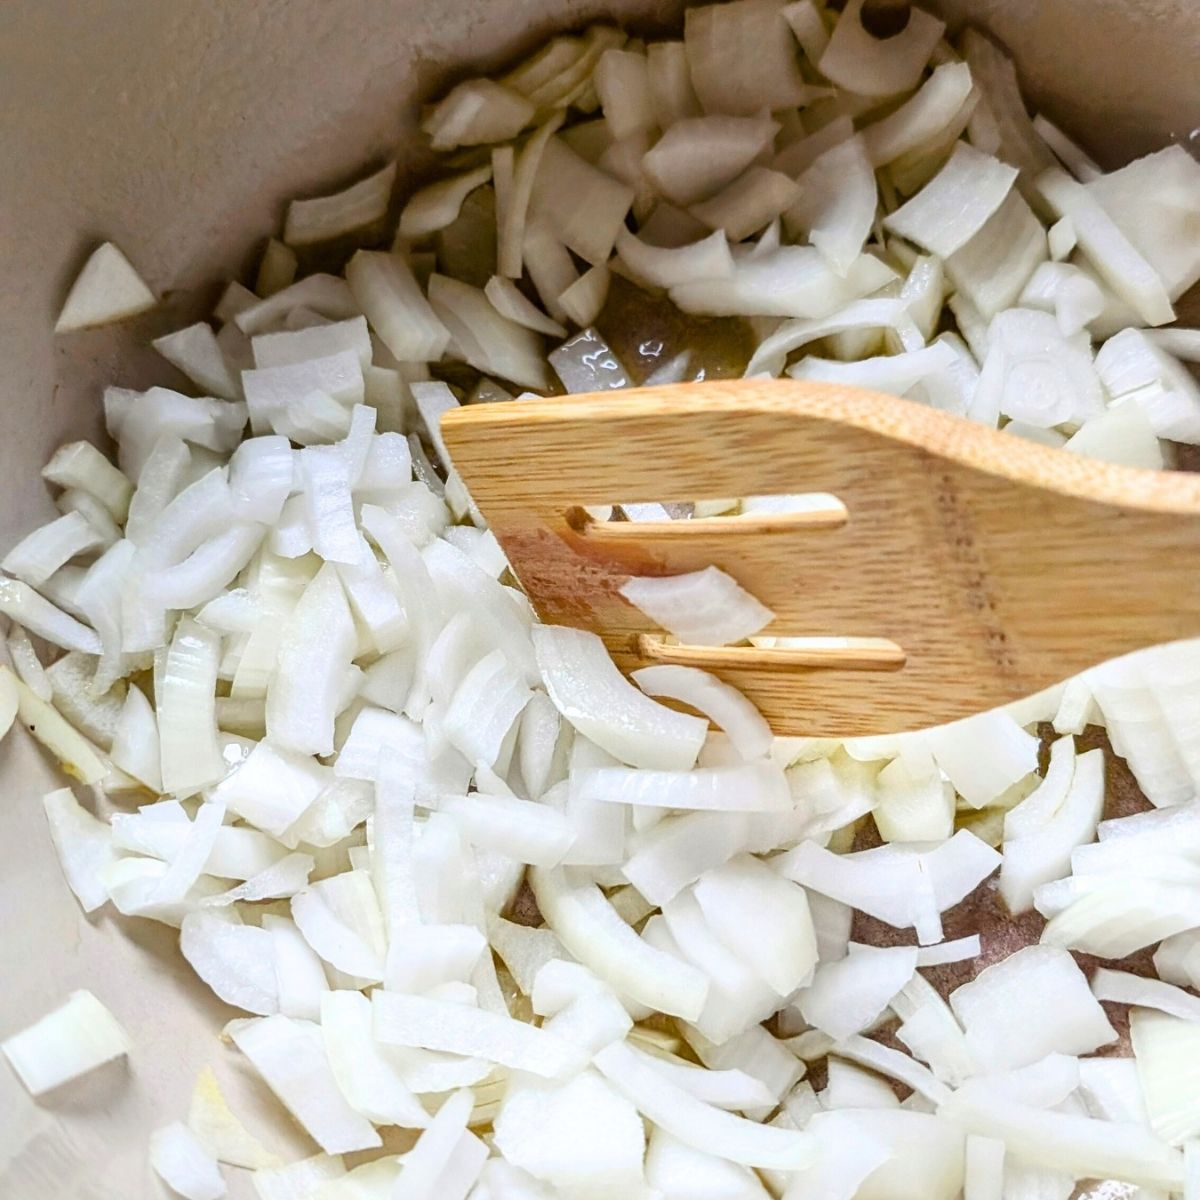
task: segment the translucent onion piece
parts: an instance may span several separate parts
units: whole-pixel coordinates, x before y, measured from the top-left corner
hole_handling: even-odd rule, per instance
[[[549,626],[534,628],[533,639],[539,667],[548,692],[561,714],[581,733],[623,761],[635,766],[667,770],[689,770],[694,764],[706,731],[706,721],[677,713],[647,698],[622,678],[599,637],[579,630]]]
[[[505,1099],[495,1121],[495,1140],[504,1159],[566,1194],[593,1195],[640,1195],[645,1136],[639,1115],[633,1106],[594,1071],[586,1071],[567,1083],[551,1088],[515,1085]],[[513,1196],[542,1196],[541,1188],[536,1192],[513,1192]]]
[[[751,1166],[788,1170],[798,1170],[809,1165],[815,1156],[816,1144],[805,1135],[759,1124],[712,1107],[697,1099],[664,1077],[626,1045],[619,1043],[605,1048],[595,1058],[596,1065],[603,1075],[654,1124],[689,1145],[721,1158]]]
[[[55,756],[65,773],[84,784],[97,784],[109,774],[108,769],[95,747],[66,721],[53,706],[38,698],[23,681],[14,677],[7,667],[0,665],[0,679],[7,681],[1,687],[15,687],[17,694],[17,716],[22,725]]]
[[[72,285],[54,328],[55,333],[65,333],[120,321],[153,308],[158,301],[120,250],[113,243],[105,242],[93,251]]]
[[[643,668],[633,673],[632,677],[642,691],[651,696],[669,698],[686,704],[700,712],[728,734],[731,741],[743,760],[748,761],[765,756],[769,751],[773,740],[769,727],[753,704],[734,688],[708,673],[695,668],[663,665]]]
[[[413,194],[401,212],[398,230],[400,238],[418,241],[453,223],[457,219],[463,202],[470,193],[490,180],[492,176],[492,164],[485,165],[431,184]]]
[[[202,392],[230,400],[241,399],[240,387],[210,325],[205,322],[198,322],[192,325],[154,340],[152,344],[159,353],[191,379]]]
[[[804,231],[838,276],[845,276],[860,255],[875,222],[878,196],[873,168],[861,138],[851,137],[821,154],[800,177],[801,198],[786,212],[785,223],[790,233]]]
[[[341,192],[313,199],[292,201],[288,208],[282,240],[295,247],[328,240],[369,226],[386,216],[396,173],[396,163],[392,162],[376,172]]]
[[[660,129],[667,129],[680,120],[700,115],[700,106],[692,84],[685,46],[682,41],[651,42],[646,48],[648,83],[656,122]]]
[[[217,680],[220,638],[188,617],[180,620],[165,659],[158,712],[162,780],[165,791],[186,795],[219,781],[227,771],[219,743],[215,711],[215,692]]]
[[[660,194],[677,205],[686,206],[708,198],[739,176],[768,146],[779,128],[775,122],[764,116],[740,116],[711,115],[681,119],[669,128],[643,159],[643,169]]]
[[[401,362],[423,362],[439,359],[450,341],[450,334],[425,299],[408,263],[402,256],[369,251],[358,251],[346,267],[346,279],[358,304],[373,329],[390,352]]]
[[[781,771],[770,762],[756,761],[726,766],[699,768],[686,772],[633,769],[617,766],[580,769],[572,772],[572,791],[583,800],[681,810],[759,812],[788,811],[793,804]]]
[[[1200,1021],[1143,1008],[1134,1008],[1130,1014],[1130,1034],[1150,1125],[1158,1136],[1171,1145],[1179,1145],[1195,1138],[1200,1131],[1200,1101],[1193,1082],[1200,1053]]]
[[[108,1010],[89,990],[76,990],[63,1004],[0,1043],[0,1049],[31,1095],[38,1096],[130,1051],[131,1043],[127,1034]]]
[[[692,83],[705,112],[752,116],[766,110],[778,110],[804,104],[808,91],[792,48],[790,32],[778,5],[771,0],[736,0],[731,4],[714,4],[689,10],[685,15],[684,43]]]
[[[281,1165],[279,1156],[268,1150],[246,1128],[230,1109],[212,1068],[206,1066],[198,1075],[191,1097],[186,1124],[205,1150],[220,1162],[255,1170]]]
[[[913,96],[892,113],[863,129],[862,140],[868,157],[873,167],[878,168],[932,141],[951,126],[969,103],[973,86],[971,70],[964,62],[949,62],[938,66]]]
[[[35,635],[66,649],[92,654],[100,654],[102,650],[101,642],[95,632],[40,596],[26,583],[0,576],[0,611]]]
[[[248,336],[282,325],[289,314],[300,309],[307,309],[330,320],[341,320],[358,314],[360,308],[350,285],[343,279],[327,274],[315,274],[306,277],[270,297],[249,305],[234,315],[233,320],[237,328]]]
[[[525,97],[500,83],[484,79],[472,79],[459,84],[438,104],[422,128],[431,135],[433,148],[444,151],[463,145],[479,145],[506,141],[516,136],[533,118],[536,107]]]
[[[216,1160],[205,1148],[190,1129],[181,1122],[177,1121],[155,1131],[150,1138],[150,1162],[156,1174],[176,1193],[188,1200],[218,1200],[225,1195],[227,1190]]]
[[[725,645],[742,640],[762,630],[773,619],[774,614],[738,585],[734,579],[714,566],[701,571],[677,576],[651,577],[631,577],[620,589],[620,594],[652,620],[685,643],[699,645]]]
[[[1054,946],[1034,946],[1025,948],[986,969],[971,982],[951,992],[950,1004],[965,1029],[968,1048],[980,1066],[994,1070],[1009,1070],[1027,1066],[1052,1053],[1083,1055],[1116,1040],[1117,1034],[1087,986],[1087,980],[1070,955]],[[1040,998],[1051,994],[1055,997],[1054,1005],[1045,1005]]]
[[[1037,188],[1058,218],[1070,217],[1080,249],[1119,297],[1133,307],[1141,318],[1151,326],[1169,324],[1174,318],[1174,309],[1161,277],[1129,240],[1087,188],[1074,180],[1059,168],[1051,168],[1037,179]]]
[[[313,1023],[277,1015],[248,1021],[231,1029],[231,1037],[282,1103],[327,1154],[335,1154],[378,1147],[382,1141],[368,1120],[350,1108],[338,1088],[323,1046],[319,1027]]]
[[[441,275],[434,275],[430,282],[430,300],[437,314],[452,334],[459,354],[478,370],[513,382],[523,387],[544,390],[549,385],[541,342],[534,332],[501,315],[491,304],[482,291]]]
[[[0,563],[0,568],[34,586],[39,586],[71,559],[98,548],[101,543],[101,534],[78,512],[70,512],[31,532],[8,552]]]
[[[881,97],[897,95],[916,86],[928,61],[945,29],[944,23],[919,8],[911,10],[904,30],[888,39],[878,40],[863,27],[861,19],[863,0],[850,0],[838,21],[828,44],[817,65],[821,74],[839,86],[859,95]]]
[[[533,869],[529,879],[542,914],[566,950],[619,993],[662,1012],[695,1020],[703,1009],[709,983],[700,971],[649,945],[623,922],[598,887],[592,884],[572,885],[560,869],[549,871]]]
[[[133,489],[129,480],[90,442],[78,441],[61,446],[42,470],[42,477],[64,489],[78,488],[93,495],[102,502],[116,521],[121,522],[126,518]]]
[[[597,266],[606,262],[634,198],[634,189],[582,159],[560,138],[551,138],[543,151],[531,195],[530,218],[544,221],[559,240],[587,262]]]
[[[530,301],[511,279],[496,275],[490,279],[484,290],[486,297],[502,316],[536,332],[556,337],[565,337],[567,332],[565,327],[544,314]]]
[[[90,913],[107,902],[108,893],[100,874],[115,858],[109,826],[94,816],[80,805],[69,787],[46,794],[42,799],[51,836],[65,877],[84,911]]]
[[[509,1017],[485,1011],[467,1004],[378,990],[373,993],[375,1038],[388,1045],[422,1048],[481,1058],[500,1065],[548,1078],[560,1077],[574,1072],[582,1065],[577,1050],[564,1040],[547,1031]]]

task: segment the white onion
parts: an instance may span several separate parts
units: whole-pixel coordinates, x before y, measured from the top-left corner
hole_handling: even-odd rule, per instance
[[[1200,1131],[1200,1101],[1192,1084],[1200,1051],[1200,1021],[1146,1008],[1134,1008],[1130,1014],[1130,1034],[1150,1126],[1163,1141],[1175,1146],[1195,1138]]]
[[[340,192],[315,199],[292,201],[288,208],[283,236],[286,243],[294,246],[326,241],[372,224],[386,215],[396,174],[396,162],[391,162],[378,171]]]
[[[675,204],[686,206],[708,198],[741,174],[770,143],[778,127],[768,116],[749,116],[708,115],[681,119],[671,126],[643,158],[643,169],[660,193]]]
[[[791,1170],[803,1168],[813,1161],[816,1146],[804,1135],[777,1130],[721,1111],[695,1098],[663,1077],[625,1044],[613,1044],[596,1055],[596,1065],[608,1080],[656,1125],[691,1146],[744,1165]]]
[[[176,1121],[155,1131],[150,1137],[150,1162],[156,1174],[176,1193],[188,1200],[218,1200],[226,1194],[227,1189],[216,1160],[203,1146],[192,1131],[181,1122]]]
[[[863,0],[850,0],[817,64],[820,73],[842,87],[857,94],[884,97],[907,91],[918,83],[922,72],[945,28],[945,24],[921,9],[912,9],[903,32],[881,41],[869,34],[861,23]]]
[[[852,945],[849,954],[842,960],[818,966],[812,984],[801,992],[796,1002],[808,1023],[839,1041],[871,1027],[893,998],[910,980],[916,968],[916,949],[904,947],[879,948]]]
[[[387,935],[374,888],[368,872],[353,869],[315,882],[291,899],[292,916],[307,941],[323,959],[339,970],[359,978],[377,981],[383,980]]]
[[[349,1107],[337,1087],[322,1042],[319,1027],[311,1022],[276,1015],[247,1021],[231,1030],[231,1038],[279,1099],[326,1153],[334,1154],[377,1147],[382,1144],[379,1135],[368,1121]]]
[[[130,1038],[109,1011],[89,990],[76,990],[65,1002],[30,1025],[0,1042],[0,1049],[31,1095],[38,1096],[106,1063],[129,1053],[131,1046]]]
[[[73,283],[54,327],[55,333],[65,333],[121,321],[154,307],[157,303],[156,298],[118,247],[106,241],[93,251]]]
[[[245,1127],[230,1109],[212,1067],[204,1067],[198,1075],[191,1096],[187,1118],[187,1126],[205,1150],[220,1162],[253,1170],[278,1166],[282,1163],[278,1156],[264,1147]]]

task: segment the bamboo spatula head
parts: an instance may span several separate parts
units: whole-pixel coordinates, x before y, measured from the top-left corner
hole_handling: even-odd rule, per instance
[[[472,406],[447,413],[441,427],[451,457],[542,619],[599,633],[623,670],[663,661],[704,667],[746,692],[779,734],[841,736],[886,733],[943,723],[1028,696],[1099,662],[1143,647],[1200,634],[1200,477],[1114,466],[1023,440],[911,402],[846,387],[786,381],[736,380]],[[618,592],[630,576],[672,575],[719,566],[776,614],[765,634],[790,639],[785,648],[675,646]],[[837,498],[807,512],[654,522],[593,521],[583,508],[624,503],[820,493]]]

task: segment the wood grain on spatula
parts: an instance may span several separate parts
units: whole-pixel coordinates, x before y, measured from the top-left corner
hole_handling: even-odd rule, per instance
[[[703,666],[745,691],[780,734],[843,736],[884,733],[944,722],[1032,694],[1096,663],[1145,646],[1200,634],[1200,477],[1120,467],[1031,443],[912,402],[836,385],[739,379],[465,407],[445,415],[441,428],[452,457],[542,619],[600,633],[623,670],[662,660]],[[814,640],[786,651],[674,646],[617,592],[629,575],[671,575],[711,566],[724,570],[777,614],[766,634]],[[786,516],[616,523],[591,521],[580,506],[828,492],[845,506]]]

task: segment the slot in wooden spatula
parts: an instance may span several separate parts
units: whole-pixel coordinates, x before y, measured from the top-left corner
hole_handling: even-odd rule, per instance
[[[452,458],[542,619],[601,634],[622,669],[664,661],[705,667],[741,689],[759,706],[777,733],[844,736],[891,732],[941,723],[1033,694],[1089,666],[1133,650],[1200,633],[1200,476],[1124,468],[1049,448],[904,400],[826,384],[738,380],[472,406],[447,413],[441,428]],[[617,591],[630,575],[675,575],[711,565],[722,568],[777,615],[764,634],[807,640],[781,648],[675,646]],[[841,501],[809,512],[655,522],[595,521],[583,506],[827,492]]]

